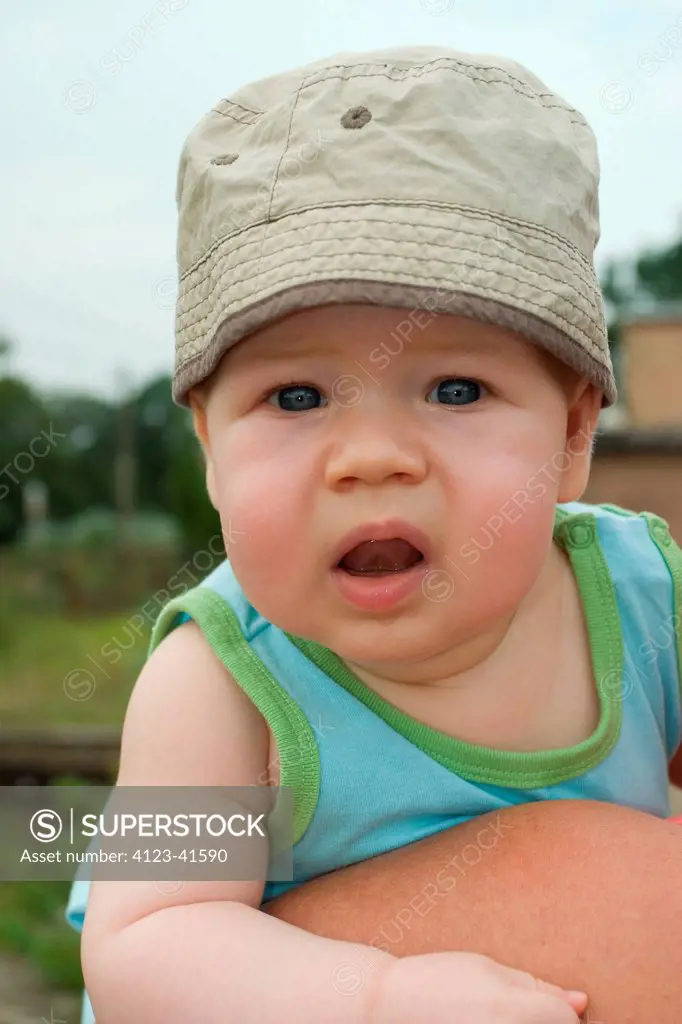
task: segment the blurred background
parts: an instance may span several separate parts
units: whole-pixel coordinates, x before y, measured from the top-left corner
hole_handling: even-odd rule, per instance
[[[188,131],[214,103],[248,81],[334,53],[413,43],[444,44],[472,52],[503,54],[522,62],[587,116],[598,138],[602,170],[602,235],[597,254],[620,390],[619,405],[604,413],[588,499],[658,512],[682,540],[682,252],[682,6],[660,0],[579,0],[561,5],[521,0],[336,0],[219,4],[209,0],[118,0],[117,4],[0,2],[3,148],[0,173],[0,784],[114,779],[121,723],[130,689],[144,660],[152,622],[173,581],[189,588],[222,558],[218,521],[205,496],[202,465],[186,414],[170,398],[175,290],[175,179],[180,148]],[[0,883],[0,1024],[76,1022],[81,983],[77,936],[62,923],[69,883]]]

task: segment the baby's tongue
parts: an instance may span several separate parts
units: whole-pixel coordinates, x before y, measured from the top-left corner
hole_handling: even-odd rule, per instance
[[[410,543],[402,539],[365,541],[352,549],[343,559],[340,564],[342,568],[353,574],[359,574],[378,575],[393,572],[403,571],[409,568],[419,560],[422,555]]]

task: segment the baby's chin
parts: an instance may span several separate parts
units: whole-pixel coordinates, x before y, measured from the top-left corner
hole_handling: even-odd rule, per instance
[[[290,586],[280,590],[271,583],[262,587],[259,582],[252,588],[241,582],[246,596],[265,619],[284,632],[313,642],[332,651],[343,660],[360,664],[403,665],[416,664],[444,655],[463,645],[468,646],[472,639],[499,632],[501,622],[508,620],[511,607],[517,603],[517,592],[508,593],[498,586],[496,594],[486,588],[472,588],[470,584],[456,594],[434,586],[433,591],[411,593],[393,609],[372,612],[355,607],[340,600],[337,593],[327,594],[322,586],[313,600],[305,587],[301,593]]]
[[[404,614],[380,619],[370,616],[358,621],[350,622],[333,621],[301,624],[302,630],[298,633],[331,650],[344,661],[377,669],[384,668],[389,675],[393,667],[398,675],[402,675],[399,669],[418,665],[448,652],[456,641],[452,628],[440,623],[429,623],[423,616]],[[291,629],[287,632],[297,633]]]

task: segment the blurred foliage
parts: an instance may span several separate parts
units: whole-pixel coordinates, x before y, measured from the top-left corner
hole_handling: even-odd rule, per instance
[[[38,968],[45,981],[60,989],[78,991],[82,989],[83,981],[80,963],[80,937],[65,921],[65,911],[71,883],[67,881],[37,882],[0,883],[0,948],[21,954]]]
[[[637,259],[635,264],[638,283],[642,291],[650,298],[660,301],[675,301],[682,298],[682,238],[663,250],[646,252]]]
[[[66,922],[65,913],[71,882],[63,881],[37,881],[7,882],[0,884],[0,948],[23,956],[37,968],[45,981],[58,989],[80,992],[84,986],[80,961],[80,937]],[[52,779],[51,785],[88,786],[87,780],[73,776]]]
[[[0,608],[0,722],[4,728],[40,728],[52,726],[121,726],[127,704],[134,682],[146,659],[152,625],[134,613],[74,619],[58,614],[44,614]],[[77,684],[79,679],[89,680],[87,688],[81,690]]]
[[[121,725],[133,683],[146,658],[152,619],[174,574],[200,550],[203,559],[190,569],[200,576],[206,568],[206,550],[219,530],[218,518],[206,495],[203,460],[187,411],[172,403],[170,377],[160,377],[116,402],[85,394],[61,395],[41,394],[9,372],[11,341],[0,336],[0,718],[3,728],[19,727]],[[20,954],[33,964],[53,987],[81,991],[80,936],[66,924],[64,914],[71,882],[0,883],[0,949]],[[27,501],[47,495],[48,523],[28,531]],[[119,469],[123,455],[134,468],[127,509],[122,509]],[[69,683],[75,675],[89,680],[91,692],[70,691]],[[189,586],[195,578],[186,572],[180,579]]]
[[[203,546],[218,531],[218,519],[206,495],[202,454],[193,433],[188,411],[175,405],[171,398],[171,377],[161,376],[119,402],[106,401],[90,395],[40,395],[20,379],[0,375],[0,545],[20,539],[25,519],[25,489],[28,481],[44,483],[49,499],[49,516],[57,524],[93,508],[120,512],[116,486],[116,467],[123,454],[133,457],[135,511],[154,516],[171,515],[176,521],[183,548],[190,553]]]
[[[607,263],[600,281],[607,307],[609,339],[613,347],[617,348],[620,338],[620,323],[622,316],[632,309],[653,306],[661,303],[678,302],[682,300],[682,237],[669,245],[645,251],[633,259],[612,260]]]

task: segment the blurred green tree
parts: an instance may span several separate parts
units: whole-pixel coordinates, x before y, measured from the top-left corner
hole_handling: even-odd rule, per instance
[[[138,465],[138,493],[140,505],[145,508],[166,510],[178,519],[189,555],[204,546],[220,530],[218,517],[207,496],[204,475],[203,457],[193,431],[189,411],[174,404],[171,394],[171,376],[160,376],[144,387],[135,400],[136,446]]]
[[[49,415],[40,397],[24,382],[12,377],[0,378],[0,543],[12,541],[18,533],[22,520],[22,487],[41,460],[33,452],[43,451],[47,444],[42,432],[49,434]]]
[[[606,302],[610,328],[614,333],[614,340],[617,340],[619,320],[626,311],[634,306],[682,300],[682,232],[681,237],[669,245],[649,249],[633,258],[609,261],[606,265],[600,281]]]
[[[172,402],[170,376],[161,376],[146,384],[139,392],[113,403],[88,394],[40,395],[26,383],[13,377],[0,377],[0,544],[16,540],[23,526],[22,492],[28,480],[40,480],[47,486],[50,519],[58,522],[93,508],[113,510],[116,506],[115,466],[122,447],[122,408],[125,401],[132,418],[131,454],[133,462],[135,512],[170,512],[177,520],[189,553],[205,546],[219,529],[218,518],[206,495],[202,454],[192,431],[189,413]],[[0,358],[11,349],[8,342],[0,338]]]
[[[645,252],[637,258],[635,265],[638,284],[643,297],[664,302],[682,300],[682,237],[679,240],[663,249]]]

